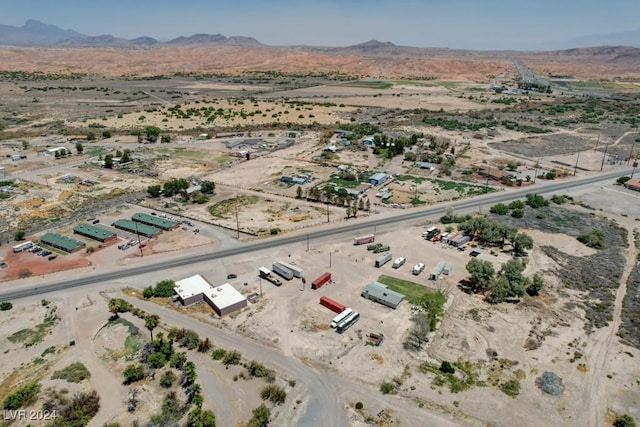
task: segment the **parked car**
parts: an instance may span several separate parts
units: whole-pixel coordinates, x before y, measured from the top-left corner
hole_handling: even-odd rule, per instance
[[[38,256],[47,256],[52,254],[52,252],[47,250],[43,250],[38,253]]]
[[[51,261],[57,258],[58,255],[57,254],[53,254],[53,255],[48,256],[48,260]]]
[[[237,278],[237,274],[228,274],[227,277],[227,279],[235,279]]]
[[[100,219],[94,219],[92,222],[92,224],[96,224],[100,222]]]

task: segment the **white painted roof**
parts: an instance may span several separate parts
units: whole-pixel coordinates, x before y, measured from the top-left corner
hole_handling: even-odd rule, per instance
[[[179,296],[183,299],[189,298],[199,294],[204,294],[218,309],[223,309],[246,299],[243,295],[234,288],[231,284],[227,283],[216,286],[212,285],[200,275],[195,275],[176,282],[176,286],[174,289]]]
[[[215,287],[211,287],[208,291],[205,292],[206,297],[217,307],[220,309],[223,309],[239,302],[246,300],[246,298],[229,283],[226,283]]]
[[[195,275],[185,279],[175,282],[176,286],[175,285],[174,291],[178,294],[180,298],[184,299],[192,297],[198,294],[204,293],[212,287],[210,283],[205,280],[201,275]]]

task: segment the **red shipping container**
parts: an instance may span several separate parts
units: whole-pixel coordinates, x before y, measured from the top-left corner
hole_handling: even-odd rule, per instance
[[[331,279],[331,273],[329,272],[325,272],[320,276],[312,282],[312,289],[317,289],[324,285],[326,283]]]
[[[339,314],[340,313],[344,311],[346,307],[343,305],[325,296],[324,296],[320,298],[320,304],[329,309]]]

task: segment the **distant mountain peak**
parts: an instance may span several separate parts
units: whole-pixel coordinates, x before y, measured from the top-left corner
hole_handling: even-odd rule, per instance
[[[375,39],[371,39],[371,40],[352,46],[353,47],[368,47],[372,48],[391,47],[397,47],[394,43],[390,42],[381,42]]]

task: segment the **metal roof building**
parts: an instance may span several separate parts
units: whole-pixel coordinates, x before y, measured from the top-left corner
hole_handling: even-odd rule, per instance
[[[163,231],[159,229],[141,223],[137,223],[126,219],[119,219],[112,223],[111,226],[130,232],[142,235],[148,238],[156,237],[158,235]]]
[[[367,182],[373,185],[379,185],[385,182],[386,181],[388,176],[384,173],[380,172],[378,172],[368,178]]]
[[[176,282],[176,286],[174,290],[181,302],[186,306],[203,300],[209,304],[219,316],[223,316],[242,308],[247,305],[247,299],[230,284],[226,283],[218,286],[213,286],[205,279],[200,275],[195,275]]]
[[[117,239],[117,234],[110,230],[104,228],[91,225],[87,224],[78,224],[73,228],[74,233],[102,242],[106,242]]]
[[[364,287],[361,296],[394,309],[405,299],[405,295],[388,289],[387,286],[378,282],[372,282]]]
[[[63,250],[70,253],[74,252],[83,248],[87,245],[84,242],[78,241],[69,237],[53,233],[45,233],[40,239],[41,243],[45,244],[52,247]]]
[[[161,218],[157,216],[150,215],[143,213],[137,213],[132,216],[132,221],[144,224],[157,228],[164,230],[170,230],[175,228],[179,226],[179,223],[167,219]]]

